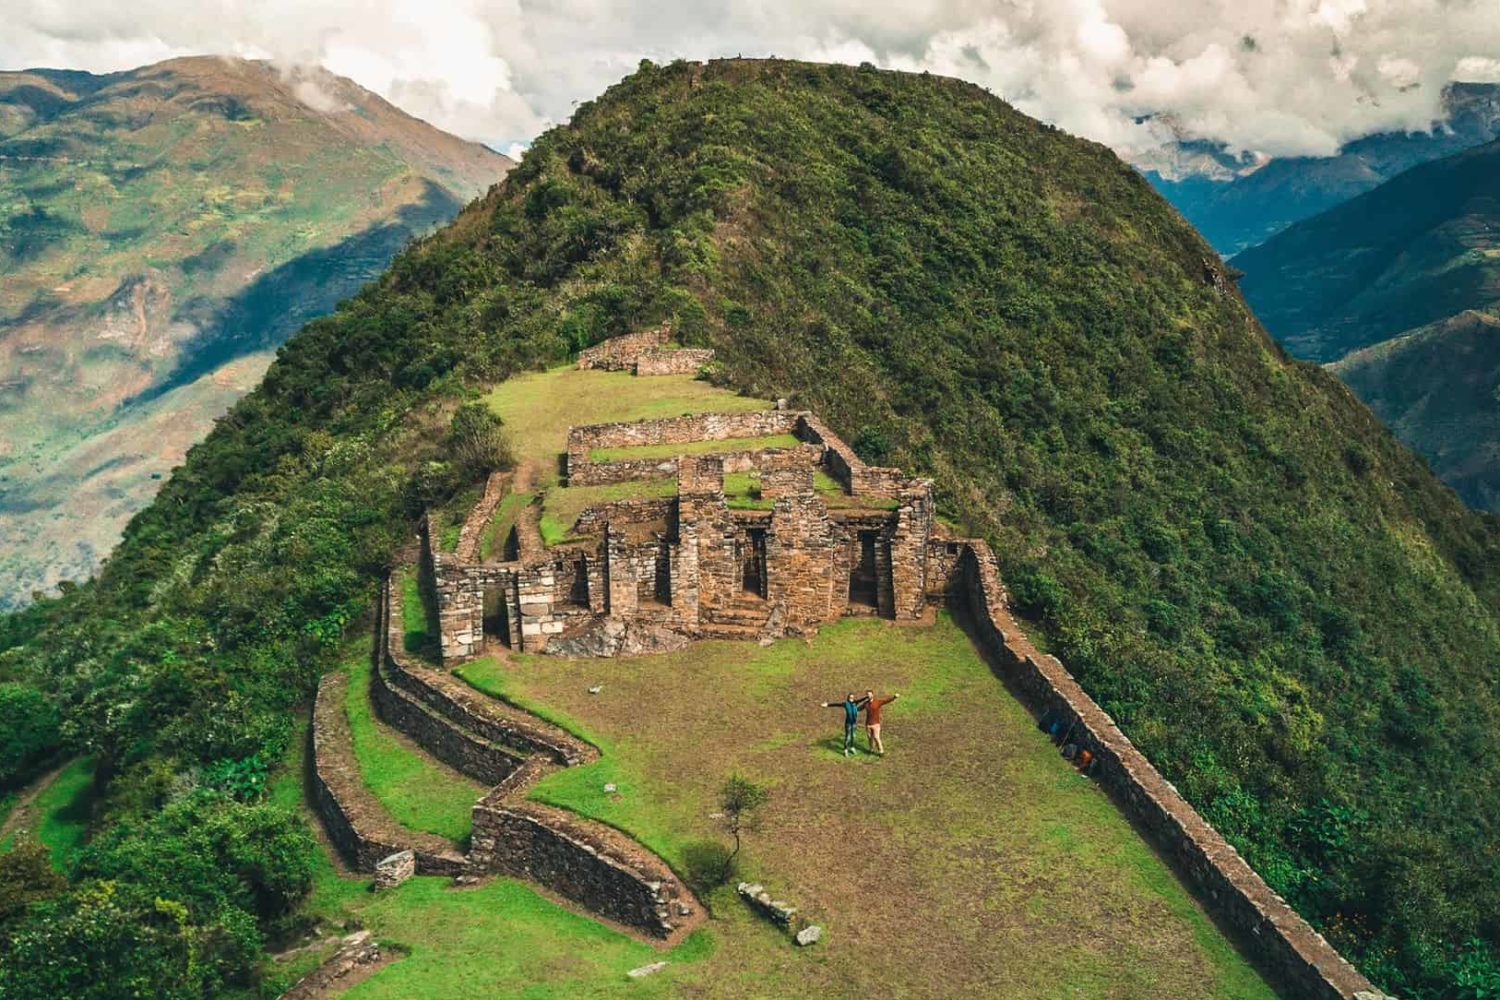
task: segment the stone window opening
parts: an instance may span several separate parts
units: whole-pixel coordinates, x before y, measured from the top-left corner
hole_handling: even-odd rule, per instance
[[[656,556],[653,597],[656,602],[664,606],[671,606],[672,602],[671,571],[671,560],[670,549],[667,543],[663,542],[659,544]]]
[[[504,586],[492,586],[484,588],[483,597],[482,631],[486,641],[495,641],[504,646],[510,646],[511,641],[508,603]]]

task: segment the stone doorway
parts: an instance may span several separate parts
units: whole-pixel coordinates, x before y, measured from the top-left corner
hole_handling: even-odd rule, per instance
[[[743,561],[741,578],[742,582],[742,592],[764,599],[767,593],[767,563],[766,528],[757,528],[747,529],[747,540],[742,552]]]
[[[571,562],[571,576],[567,583],[567,588],[564,595],[564,603],[568,606],[580,608],[589,608],[589,594],[588,565],[586,557],[579,557]]]
[[[506,597],[506,587],[502,585],[485,587],[483,597],[482,631],[485,644],[492,641],[508,647],[512,644],[509,615],[509,603]]]
[[[878,609],[877,546],[879,542],[879,531],[863,530],[858,532],[856,557],[851,568],[848,601],[852,607]]]

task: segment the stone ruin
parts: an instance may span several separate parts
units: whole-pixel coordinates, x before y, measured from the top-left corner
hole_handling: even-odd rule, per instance
[[[517,541],[513,561],[483,563],[440,552],[429,529],[422,559],[437,598],[441,656],[449,664],[481,654],[489,642],[528,652],[601,655],[671,649],[700,638],[762,639],[804,635],[847,614],[909,621],[923,617],[931,595],[946,592],[953,547],[934,532],[932,484],[892,469],[868,467],[812,413],[770,409],[745,413],[713,413],[632,423],[574,426],[568,434],[567,485],[604,485],[677,477],[675,496],[607,502],[584,509],[564,541],[550,547]],[[595,461],[595,451],[749,440],[791,435],[798,444],[708,455]],[[724,491],[726,473],[748,474],[759,495],[732,504]]]
[[[671,328],[668,323],[657,329],[628,334],[608,339],[579,353],[578,368],[585,370],[629,371],[638,376],[682,374],[695,374],[715,358],[713,349],[678,347],[671,345]]]

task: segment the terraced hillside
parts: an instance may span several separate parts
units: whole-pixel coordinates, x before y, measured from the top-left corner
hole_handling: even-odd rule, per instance
[[[107,76],[42,70],[0,73],[0,415],[7,429],[0,443],[0,608],[16,606],[59,579],[82,579],[107,555],[122,528],[210,424],[259,381],[277,346],[294,330],[376,276],[409,239],[441,223],[503,175],[509,160],[411,118],[347,80],[316,71],[283,73],[256,62],[194,57]]]
[[[1136,746],[1270,883],[1378,984],[1402,996],[1434,999],[1495,978],[1499,880],[1493,808],[1500,716],[1493,666],[1500,654],[1500,553],[1494,521],[1467,510],[1328,373],[1288,359],[1256,323],[1211,249],[1133,171],[1107,151],[1031,121],[977,88],[956,81],[843,67],[739,60],[643,68],[540,140],[497,190],[397,259],[383,280],[291,340],[263,381],[189,456],[92,584],[0,620],[0,669],[64,709],[51,749],[96,751],[104,765],[84,866],[11,930],[0,959],[0,990],[61,993],[43,974],[89,983],[129,973],[169,997],[254,991],[258,949],[281,947],[321,878],[299,843],[308,827],[268,792],[263,770],[297,744],[295,720],[326,671],[343,663],[385,576],[427,509],[473,507],[497,461],[466,451],[483,398],[515,376],[556,366],[606,337],[670,323],[684,343],[716,350],[715,379],[748,395],[814,411],[867,462],[934,477],[941,510],[961,533],[988,542],[1029,633],[1063,661]],[[438,888],[412,894],[433,929],[422,945],[477,938]],[[276,871],[221,863],[220,843],[279,858]],[[182,922],[161,925],[157,899],[181,903]],[[224,942],[182,964],[184,940]],[[118,947],[90,947],[84,934],[109,927]],[[393,896],[368,906],[402,920]]]

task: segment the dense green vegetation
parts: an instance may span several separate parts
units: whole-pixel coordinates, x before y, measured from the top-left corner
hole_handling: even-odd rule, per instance
[[[1400,438],[1428,459],[1435,472],[1473,507],[1500,512],[1500,334],[1500,314],[1466,310],[1454,316],[1346,356],[1329,366]],[[1492,308],[1500,307],[1500,297],[1488,299]]]
[[[948,516],[994,542],[1015,597],[1046,641],[1160,767],[1283,893],[1381,984],[1414,998],[1474,998],[1496,989],[1500,846],[1491,793],[1500,777],[1496,525],[1466,510],[1328,374],[1286,359],[1216,276],[1215,255],[1138,176],[1104,149],[1030,121],[975,87],[935,78],[782,62],[645,67],[537,142],[507,182],[442,234],[403,253],[383,279],[283,347],[263,384],[222,421],[131,526],[97,581],[0,621],[0,679],[39,688],[64,708],[58,743],[99,754],[104,781],[93,829],[112,859],[138,854],[132,867],[81,866],[71,889],[38,908],[30,941],[81,977],[99,952],[76,928],[99,912],[129,940],[108,959],[155,977],[187,941],[230,929],[215,984],[184,979],[157,994],[189,997],[249,981],[255,941],[275,936],[295,883],[273,896],[152,881],[153,863],[198,843],[151,817],[189,808],[207,826],[260,823],[265,770],[292,742],[294,713],[367,610],[378,578],[424,507],[470,486],[441,451],[459,399],[604,337],[669,319],[688,341],[718,348],[723,380],[755,396],[785,395],[820,412],[868,458],[934,475]]]

